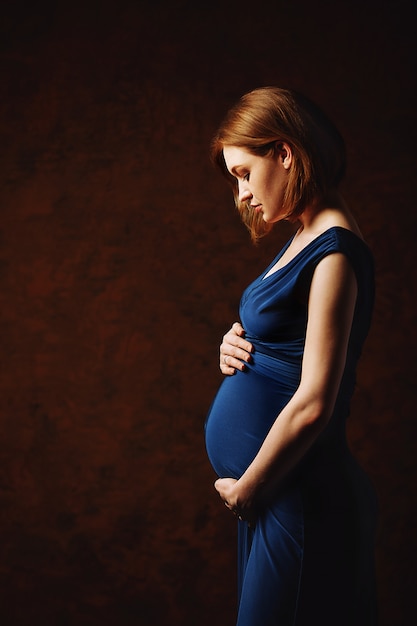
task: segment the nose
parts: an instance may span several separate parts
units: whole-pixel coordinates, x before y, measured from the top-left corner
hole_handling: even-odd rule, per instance
[[[252,195],[249,189],[248,189],[246,181],[238,181],[238,197],[240,202],[243,202],[249,200],[252,196]]]

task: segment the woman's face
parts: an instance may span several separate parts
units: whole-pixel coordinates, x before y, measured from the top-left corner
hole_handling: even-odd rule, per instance
[[[223,153],[227,169],[236,178],[238,186],[238,197],[241,202],[247,202],[257,212],[261,212],[265,222],[272,223],[279,221],[283,215],[282,209],[284,192],[286,188],[292,157],[291,149],[285,144],[279,144],[273,155],[269,156],[256,156],[245,149],[233,146],[224,146]]]

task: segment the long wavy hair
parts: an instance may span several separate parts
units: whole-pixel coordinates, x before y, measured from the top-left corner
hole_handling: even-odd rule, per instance
[[[254,211],[248,202],[239,202],[237,181],[227,170],[223,154],[223,147],[230,146],[242,148],[257,156],[272,156],[278,142],[286,142],[292,149],[293,157],[283,201],[283,218],[294,222],[309,204],[323,201],[329,193],[337,188],[344,175],[346,167],[346,154],[344,140],[334,124],[318,106],[301,94],[292,90],[275,87],[263,87],[251,91],[243,96],[228,112],[212,141],[211,150],[211,159],[220,169],[232,186],[236,205],[243,221],[249,231],[254,242],[269,232],[273,226],[264,221],[261,214]]]

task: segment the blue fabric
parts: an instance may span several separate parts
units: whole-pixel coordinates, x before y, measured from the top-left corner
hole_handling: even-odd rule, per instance
[[[290,240],[265,271],[244,291],[240,306],[240,317],[248,339],[254,346],[253,360],[246,370],[224,378],[210,409],[205,428],[207,453],[217,476],[239,478],[254,458],[276,417],[296,391],[300,378],[308,311],[308,295],[312,277],[317,264],[328,254],[343,253],[352,265],[357,279],[358,293],[346,364],[334,412],[329,424],[293,472],[260,510],[255,529],[250,529],[245,522],[238,522],[238,593],[239,603],[238,626],[306,626],[315,623],[328,626],[374,626],[376,622],[373,546],[376,515],[375,495],[369,480],[349,451],[345,434],[345,424],[355,383],[355,370],[370,324],[374,299],[374,271],[372,255],[364,242],[352,232],[335,226],[317,237],[283,268],[266,276],[289,245]]]

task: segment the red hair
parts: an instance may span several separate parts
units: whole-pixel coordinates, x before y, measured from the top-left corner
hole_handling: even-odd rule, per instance
[[[230,109],[218,130],[212,142],[211,155],[213,162],[218,165],[233,187],[236,206],[254,241],[269,232],[272,226],[264,221],[261,214],[255,213],[247,202],[241,203],[238,198],[237,181],[227,170],[222,149],[227,145],[243,148],[258,156],[271,156],[279,142],[285,142],[291,147],[293,158],[283,202],[284,218],[294,222],[309,204],[323,200],[329,192],[337,187],[344,175],[346,166],[345,144],[338,130],[321,109],[301,94],[290,90],[274,87],[265,87],[253,90],[246,94]]]

